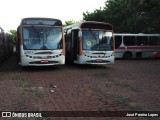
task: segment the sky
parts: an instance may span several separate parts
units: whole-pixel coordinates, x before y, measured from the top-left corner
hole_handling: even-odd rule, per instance
[[[90,11],[88,12],[92,12],[96,9],[98,9],[101,7],[103,8],[105,5],[105,1],[107,0],[0,0],[0,26],[6,31],[8,31],[12,29],[17,29],[18,25],[19,25],[22,18],[29,17],[39,17],[56,18],[62,20],[63,23],[65,23],[65,21],[71,20],[75,21],[79,21],[83,19],[83,12]]]

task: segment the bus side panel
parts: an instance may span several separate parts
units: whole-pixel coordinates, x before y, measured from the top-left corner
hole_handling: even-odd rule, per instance
[[[3,57],[3,50],[2,45],[3,47],[3,36],[0,32],[0,63],[2,61]]]

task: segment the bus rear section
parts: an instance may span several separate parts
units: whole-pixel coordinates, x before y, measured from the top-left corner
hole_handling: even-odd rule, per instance
[[[88,21],[86,22],[78,23],[68,26],[63,29],[65,29],[66,49],[66,61],[71,62],[69,63],[86,64],[110,64],[114,63],[114,41],[113,28],[111,24],[100,22]]]
[[[115,58],[129,59],[136,58],[153,58],[153,54],[156,52],[160,52],[160,34],[124,34],[116,33],[115,36]]]
[[[58,65],[65,64],[65,53],[64,36],[63,32],[62,23],[61,21],[57,19],[45,18],[26,18],[22,20],[21,24],[18,28],[17,37],[17,48],[18,52],[19,64],[22,66],[43,66]]]

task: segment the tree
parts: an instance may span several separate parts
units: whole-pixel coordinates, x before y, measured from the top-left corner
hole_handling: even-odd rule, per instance
[[[64,27],[70,25],[75,24],[73,23],[77,23],[76,22],[72,20],[65,21],[65,24],[63,25]]]
[[[83,11],[83,19],[87,21],[91,21],[89,20],[94,21],[105,21],[105,16],[104,18],[105,13],[103,12],[105,12],[101,7],[100,9],[96,9],[93,13],[91,13],[87,11],[86,12],[85,14]]]
[[[124,32],[137,33],[160,33],[160,15],[159,17],[160,11],[160,1],[158,0],[115,0],[107,0],[105,3],[105,7],[102,9],[96,9],[94,12],[90,13],[88,11],[85,13],[83,13],[83,19],[86,20],[97,21],[101,21],[113,24],[116,33],[117,32],[121,32],[126,33]]]
[[[17,32],[16,30],[12,30],[8,31],[10,32],[13,38],[15,44],[16,40]]]

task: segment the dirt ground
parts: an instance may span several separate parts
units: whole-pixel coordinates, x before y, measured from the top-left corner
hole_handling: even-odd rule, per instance
[[[109,65],[66,65],[47,67],[34,67],[22,68],[16,64],[16,56],[12,56],[10,59],[0,64],[0,111],[160,111],[160,60],[116,60],[115,64]],[[44,118],[34,118],[37,120],[104,120],[109,120],[107,119],[116,120],[159,120],[160,117],[156,118],[138,117],[111,117],[113,118],[105,117],[48,117]],[[12,120],[23,119],[21,118],[9,118]],[[25,118],[26,120],[31,119],[29,118]]]

